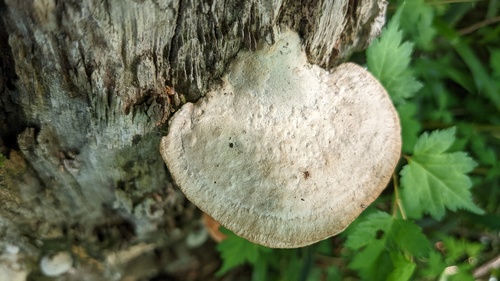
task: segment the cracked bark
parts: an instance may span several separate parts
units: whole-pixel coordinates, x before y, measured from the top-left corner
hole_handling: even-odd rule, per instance
[[[0,2],[0,151],[7,158],[0,172],[0,253],[7,244],[20,247],[21,266],[35,281],[40,272],[36,265],[40,257],[62,249],[71,252],[75,259],[73,275],[64,275],[58,280],[69,280],[76,275],[95,280],[122,280],[123,276],[141,278],[164,274],[183,275],[184,271],[195,272],[191,279],[204,278],[195,264],[202,260],[195,250],[188,249],[184,242],[186,236],[197,228],[198,220],[195,210],[169,181],[169,176],[158,151],[159,138],[166,132],[168,117],[187,100],[193,102],[218,83],[232,59],[241,48],[254,50],[260,45],[273,43],[274,33],[285,27],[296,30],[302,37],[310,62],[329,69],[346,59],[352,52],[364,49],[384,24],[385,0],[335,1],[322,0],[310,1],[275,0],[179,1],[113,1],[40,0],[26,1],[5,0]],[[110,255],[136,249],[138,245],[147,245],[130,258],[111,262]],[[181,271],[169,265],[173,262],[182,264]]]

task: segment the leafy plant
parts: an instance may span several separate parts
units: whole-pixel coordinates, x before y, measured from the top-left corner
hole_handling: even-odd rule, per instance
[[[409,280],[416,266],[411,257],[416,257],[420,258],[427,257],[431,248],[428,240],[421,232],[421,228],[409,221],[395,218],[384,212],[377,212],[368,216],[366,220],[357,225],[346,241],[345,246],[353,250],[361,250],[352,260],[349,265],[353,269],[358,270],[361,277],[368,280]]]
[[[393,180],[382,196],[357,219],[342,234],[306,248],[290,250],[272,250],[243,241],[232,235],[218,246],[223,260],[222,273],[243,262],[253,266],[253,280],[338,280],[342,279],[385,280],[475,280],[473,275],[479,266],[497,257],[500,251],[500,239],[497,234],[500,229],[500,166],[499,162],[500,128],[500,24],[493,25],[498,19],[497,1],[446,2],[439,0],[394,1],[389,8],[395,12],[379,38],[373,41],[365,53],[366,65],[385,87],[397,108],[402,125],[403,151],[401,164],[395,172]],[[494,276],[495,272],[491,270],[486,273]]]
[[[447,152],[455,140],[455,129],[451,128],[443,131],[435,131],[430,134],[424,133],[418,140],[415,146],[413,156],[407,156],[408,164],[404,166],[401,172],[402,194],[403,205],[405,206],[407,215],[413,218],[421,218],[424,213],[428,213],[434,218],[438,220],[442,219],[445,213],[445,208],[455,211],[459,207],[481,215],[484,212],[472,202],[469,190],[472,185],[470,178],[465,174],[469,172],[476,166],[475,162],[463,152]]]
[[[238,236],[226,229],[221,228],[221,232],[227,236],[228,238],[218,245],[217,249],[221,254],[221,258],[223,259],[224,263],[217,273],[217,275],[221,275],[225,273],[229,270],[237,266],[247,263],[254,266],[257,269],[265,258],[267,253],[271,252],[271,249],[250,242],[245,239]]]
[[[374,40],[366,51],[368,69],[384,86],[390,95],[396,105],[404,103],[405,99],[411,98],[423,85],[415,79],[413,74],[413,70],[409,67],[413,45],[412,43],[402,41],[403,33],[399,28],[399,21],[401,14],[399,11],[385,29],[381,37]]]

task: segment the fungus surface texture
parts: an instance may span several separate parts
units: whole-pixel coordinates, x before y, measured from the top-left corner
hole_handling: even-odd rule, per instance
[[[341,232],[372,202],[377,198],[389,181],[400,156],[401,144],[399,119],[390,99],[385,90],[374,77],[361,67],[351,63],[343,64],[329,72],[308,63],[297,33],[285,31],[277,36],[275,44],[263,47],[254,52],[241,51],[231,66],[221,87],[208,93],[196,103],[187,103],[171,118],[168,135],[162,138],[160,150],[173,179],[190,201],[231,231],[253,242],[274,248],[288,248],[308,245]]]

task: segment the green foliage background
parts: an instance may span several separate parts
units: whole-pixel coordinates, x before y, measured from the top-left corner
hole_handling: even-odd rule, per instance
[[[500,0],[479,1],[409,0],[391,2],[389,6],[390,18],[380,37],[373,42],[364,54],[360,54],[354,58],[358,63],[365,64],[372,73],[386,88],[398,110],[401,120],[403,140],[403,155],[392,181],[382,196],[341,234],[306,248],[290,250],[274,250],[253,244],[228,232],[229,238],[217,246],[224,264],[217,274],[221,275],[244,263],[253,268],[252,280],[475,280],[474,273],[479,267],[500,254],[500,185],[500,166],[498,162],[500,142]],[[490,270],[482,279],[500,275],[498,271]]]

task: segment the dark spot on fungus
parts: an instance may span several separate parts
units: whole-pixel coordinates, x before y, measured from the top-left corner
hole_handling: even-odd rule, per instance
[[[229,143],[229,147],[232,148],[233,148],[234,144],[233,143]]]
[[[305,201],[302,197],[301,200],[301,201]]]
[[[304,171],[303,174],[304,179],[308,179],[310,176],[310,172],[308,171]]]

